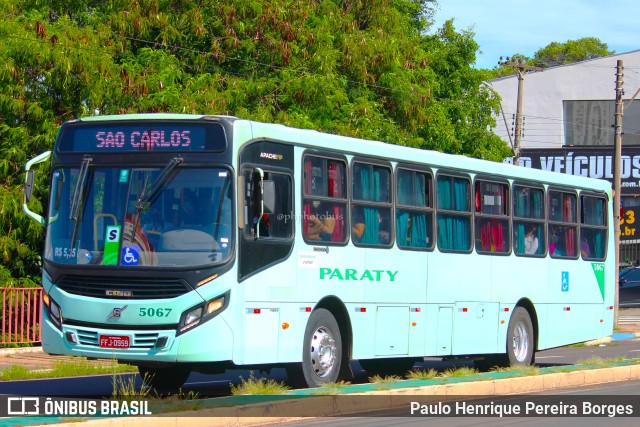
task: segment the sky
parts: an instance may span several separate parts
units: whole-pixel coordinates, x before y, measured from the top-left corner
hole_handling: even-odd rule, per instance
[[[608,46],[609,50],[619,54],[640,49],[640,0],[437,0],[439,4],[435,16],[435,28],[440,28],[445,21],[452,18],[457,31],[470,30],[475,33],[474,39],[479,45],[475,67],[480,69],[496,67],[500,56],[506,57],[518,53],[532,58],[535,52],[553,42],[563,43],[569,40],[575,40],[585,37],[595,37]]]

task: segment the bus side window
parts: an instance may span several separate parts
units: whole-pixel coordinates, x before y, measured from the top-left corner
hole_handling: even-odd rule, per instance
[[[513,242],[515,254],[519,256],[544,256],[546,252],[547,239],[546,239],[544,190],[541,188],[537,188],[515,184],[513,188],[512,204],[514,221],[513,230]]]
[[[548,207],[549,211],[549,254],[554,258],[578,258],[577,231],[577,205],[576,194],[565,191],[550,190]]]
[[[392,238],[391,183],[391,167],[384,165],[366,164],[355,160],[353,164],[353,201],[351,209],[352,240],[356,245],[379,246],[389,247],[393,244]]]
[[[305,155],[303,162],[303,213],[302,230],[304,239],[311,243],[315,241],[338,243],[345,243],[347,236],[345,231],[346,223],[345,219],[346,215],[347,194],[346,189],[346,161],[342,159],[327,158],[314,155]]]
[[[581,195],[581,199],[580,243],[580,251],[583,259],[594,260],[605,260],[607,242],[607,226],[606,201],[603,197],[599,197],[587,195]]]
[[[396,239],[398,247],[406,249],[415,249],[424,250],[433,248],[433,220],[432,175],[429,173],[401,168],[397,168],[396,191],[397,196],[396,205]]]
[[[470,195],[470,183],[468,177],[462,177],[439,174],[436,179],[437,185],[437,208],[438,246],[440,250],[444,251],[467,252],[471,250],[471,218]]]
[[[259,179],[255,173],[249,172],[246,175],[247,188],[246,203],[248,214],[245,218],[245,221],[250,221],[244,232],[253,236],[261,238],[291,238],[293,230],[291,186],[291,178],[289,175],[265,171],[263,181],[271,181],[273,186],[274,200],[274,206],[272,206],[270,211],[265,211],[261,216],[261,192]]]
[[[508,208],[508,185],[505,183],[501,183],[478,180],[475,184],[475,215],[476,251],[480,253],[510,253],[510,248]]]

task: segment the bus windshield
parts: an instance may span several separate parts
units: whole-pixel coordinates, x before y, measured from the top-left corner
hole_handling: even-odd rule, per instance
[[[232,229],[231,170],[225,167],[200,168],[179,166],[183,159],[174,157],[165,167],[149,168],[95,167],[82,164],[77,167],[54,169],[52,176],[52,188],[45,253],[45,260],[58,264],[130,267],[182,267],[203,266],[222,263],[228,259],[232,246]]]

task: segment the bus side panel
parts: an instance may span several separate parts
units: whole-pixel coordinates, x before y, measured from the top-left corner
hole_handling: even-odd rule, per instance
[[[242,317],[241,322],[243,329],[242,338],[242,345],[234,355],[235,363],[249,364],[256,363],[277,363],[279,358],[279,337],[281,329],[281,307],[293,302],[295,297],[296,275],[296,266],[289,261],[277,264],[257,273],[244,281],[241,285],[243,287],[245,307],[238,307],[238,315]],[[294,356],[300,359],[301,352]]]
[[[544,349],[603,337],[603,324],[606,305],[605,301],[604,274],[600,274],[599,270],[604,268],[604,263],[594,263],[586,261],[563,260],[551,259],[549,263],[549,270],[548,283],[550,300],[554,303],[549,305],[547,332]],[[580,268],[576,268],[578,262]]]
[[[457,302],[454,307],[453,354],[459,355],[470,354],[497,353],[498,311],[499,303],[473,302]]]
[[[398,356],[405,355],[424,356],[424,332],[419,332],[424,326],[422,310],[426,301],[427,259],[428,253],[424,252],[400,250],[396,248],[388,249],[367,248],[365,264],[364,283],[365,303],[374,304],[376,316],[375,323],[375,356]]]

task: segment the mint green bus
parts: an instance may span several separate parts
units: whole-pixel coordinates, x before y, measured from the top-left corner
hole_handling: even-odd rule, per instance
[[[402,374],[426,356],[472,359],[480,366],[533,364],[536,351],[611,335],[614,321],[615,248],[610,184],[605,181],[538,170],[222,116],[143,114],[90,117],[63,123],[52,149],[27,163],[24,211],[46,228],[42,283],[44,290],[42,338],[46,353],[112,359],[138,366],[157,389],[179,388],[192,371],[214,373],[238,367],[264,370],[285,366],[292,384],[309,388],[349,378],[352,359],[372,374]],[[50,161],[50,199],[45,217],[30,210],[36,164]]]

